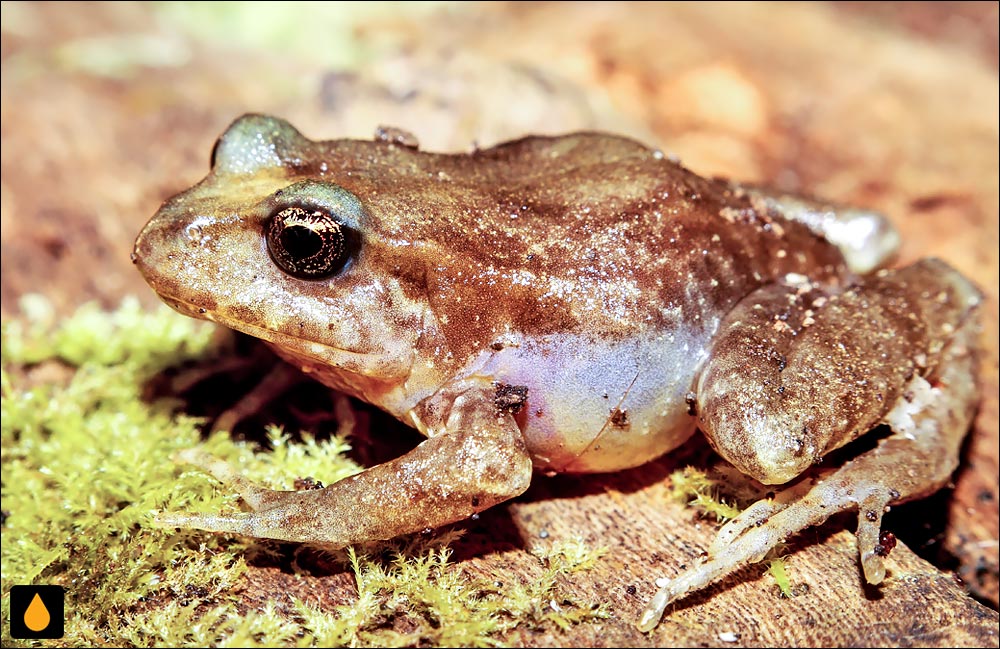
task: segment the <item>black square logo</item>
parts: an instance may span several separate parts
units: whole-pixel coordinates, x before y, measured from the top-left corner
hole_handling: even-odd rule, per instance
[[[10,591],[10,634],[13,639],[58,639],[64,635],[64,590],[62,586],[13,586]]]

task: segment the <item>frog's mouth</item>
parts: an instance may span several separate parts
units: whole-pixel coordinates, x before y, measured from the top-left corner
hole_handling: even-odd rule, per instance
[[[359,352],[343,349],[240,321],[238,318],[230,319],[178,299],[160,295],[164,302],[182,314],[213,322],[256,338],[270,346],[277,355],[309,376],[334,389],[380,407],[398,418],[403,418],[426,393],[426,389],[418,392],[417,397],[408,393],[414,387],[412,355],[405,360],[382,354]]]
[[[336,347],[233,319],[217,316],[217,312],[187,302],[180,299],[160,294],[161,299],[169,306],[181,314],[199,319],[210,321],[251,336],[301,359],[314,361],[318,367],[323,367],[335,371],[371,376],[384,374],[387,364],[385,359],[376,354],[353,351]]]

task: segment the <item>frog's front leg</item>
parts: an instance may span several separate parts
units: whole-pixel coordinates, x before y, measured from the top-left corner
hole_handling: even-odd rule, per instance
[[[262,489],[249,483],[225,463],[194,451],[181,455],[181,459],[200,465],[219,479],[234,486],[255,511],[228,515],[162,514],[158,520],[165,525],[315,544],[335,548],[366,541],[385,539],[461,520],[521,493],[529,486],[532,464],[519,429],[511,414],[497,409],[490,389],[472,388],[455,397],[445,420],[444,431],[430,438],[405,455],[319,490],[286,492]]]
[[[678,576],[658,592],[641,618],[640,629],[651,630],[671,601],[706,585],[747,564],[762,560],[767,552],[792,535],[841,511],[859,509],[858,544],[866,581],[877,585],[885,577],[879,528],[887,504],[929,493],[945,483],[957,464],[960,443],[971,422],[975,404],[975,312],[981,296],[962,276],[939,261],[928,260],[898,271],[882,271],[841,292],[795,279],[763,288],[746,298],[723,322],[697,386],[699,424],[719,453],[742,471],[769,485],[790,481],[831,451],[884,422],[893,432],[875,448],[809,482],[800,483],[772,501],[756,503],[722,529],[706,560]]]

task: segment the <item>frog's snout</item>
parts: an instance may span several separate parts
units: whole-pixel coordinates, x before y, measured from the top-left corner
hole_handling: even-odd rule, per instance
[[[130,256],[131,261],[136,267],[145,279],[149,282],[150,268],[149,260],[151,249],[150,251],[149,238],[147,235],[148,225],[138,234]]]
[[[215,310],[217,303],[209,291],[196,290],[184,268],[191,266],[192,258],[190,247],[183,244],[192,238],[191,224],[180,223],[176,216],[161,209],[146,225],[137,236],[130,257],[132,262],[147,283],[165,303],[181,313],[204,319],[206,313]]]
[[[158,290],[157,277],[162,274],[158,269],[163,268],[162,252],[166,243],[160,229],[154,226],[155,216],[140,232],[136,239],[130,257],[132,262],[149,285]]]

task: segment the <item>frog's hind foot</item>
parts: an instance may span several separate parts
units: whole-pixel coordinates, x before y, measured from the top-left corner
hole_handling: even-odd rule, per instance
[[[772,498],[757,501],[723,526],[719,531],[708,552],[709,556],[719,556],[749,530],[769,524],[770,519],[794,504],[804,496],[814,484],[814,480],[805,480],[792,487],[780,491]],[[884,579],[885,571],[882,559],[888,552],[881,541],[881,523],[883,514],[892,498],[892,492],[877,491],[870,494],[858,504],[860,514],[857,531],[858,546],[861,551],[861,562],[867,583],[878,585]]]
[[[731,544],[748,530],[759,527],[767,523],[769,519],[785,509],[804,495],[812,483],[808,481],[803,481],[793,487],[778,491],[773,497],[756,501],[738,515],[726,523],[718,532],[715,539],[709,549],[709,556],[718,555],[727,549]]]
[[[863,466],[848,465],[814,486],[810,479],[777,495],[775,499],[758,501],[721,528],[708,553],[707,559],[678,576],[662,587],[647,606],[638,624],[639,630],[648,631],[655,627],[667,606],[687,594],[699,590],[747,565],[759,562],[772,550],[800,531],[822,523],[833,514],[859,508],[858,545],[866,582],[879,584],[885,576],[883,557],[887,553],[880,541],[882,515],[890,501],[899,497],[899,493],[885,487],[866,473],[867,462],[858,462]]]
[[[805,496],[791,502],[783,493],[772,500],[760,500],[721,528],[708,554],[708,558],[667,583],[658,591],[641,616],[638,626],[641,631],[650,631],[656,626],[669,604],[687,594],[701,589],[746,565],[761,561],[768,552],[802,529],[818,524],[834,513],[852,506],[852,502],[839,502],[837,510],[831,509],[825,497],[818,494],[825,485],[814,486]],[[792,487],[793,497],[803,489]]]
[[[881,538],[881,520],[890,503],[928,494],[947,482],[955,467],[959,444],[973,417],[974,357],[970,350],[976,328],[966,323],[945,350],[937,374],[929,380],[915,375],[906,386],[905,395],[884,418],[894,432],[875,448],[861,454],[838,469],[801,482],[777,494],[774,499],[758,501],[721,529],[705,560],[677,576],[659,590],[645,609],[637,626],[642,632],[654,629],[667,606],[687,594],[703,588],[748,564],[760,562],[770,550],[800,531],[819,524],[838,512],[857,509],[859,513],[857,532],[858,549],[865,582],[879,585],[886,576],[884,558],[892,547]],[[912,466],[922,466],[920,476],[906,468]]]

